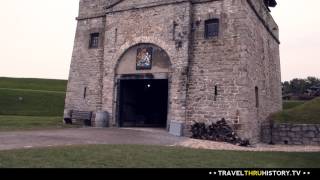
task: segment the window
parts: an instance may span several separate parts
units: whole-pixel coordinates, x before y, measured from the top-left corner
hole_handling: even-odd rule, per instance
[[[205,22],[205,38],[209,39],[207,38],[217,37],[219,34],[219,19],[211,19],[206,21]]]
[[[214,101],[217,101],[218,91],[218,86],[216,84],[214,91]]]
[[[87,93],[87,87],[84,88],[83,99],[86,99]]]
[[[257,87],[255,87],[255,92],[256,104],[256,108],[259,108],[259,88]]]
[[[91,36],[90,37],[89,48],[98,48],[99,44],[99,33],[93,33],[89,35]]]

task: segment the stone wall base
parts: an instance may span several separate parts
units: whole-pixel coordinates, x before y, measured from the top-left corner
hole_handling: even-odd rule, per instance
[[[281,144],[290,145],[320,145],[320,124],[274,124],[271,129],[271,126],[265,125],[262,129],[262,142],[267,143]]]

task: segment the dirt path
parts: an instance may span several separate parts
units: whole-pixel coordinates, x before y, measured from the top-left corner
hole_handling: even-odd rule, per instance
[[[88,144],[130,144],[153,145],[176,146],[201,149],[222,150],[253,151],[273,151],[296,152],[320,152],[320,146],[284,146],[278,145],[274,146],[263,144],[258,144],[250,148],[240,147],[225,143],[211,142],[191,139],[184,137],[176,137],[169,134],[165,131],[160,129],[120,129],[114,128],[105,129],[83,128],[81,129],[72,129],[50,130],[29,131],[7,132],[0,132],[0,150],[23,149],[42,147],[77,145]]]

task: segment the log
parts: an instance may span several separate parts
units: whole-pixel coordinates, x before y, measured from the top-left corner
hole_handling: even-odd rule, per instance
[[[239,137],[231,126],[228,125],[227,121],[223,118],[222,120],[217,122],[218,123],[213,123],[209,125],[207,125],[204,123],[195,122],[191,127],[192,137],[190,138],[198,139],[214,141],[221,142],[225,142],[241,146],[249,146],[250,144],[249,140],[244,140]]]

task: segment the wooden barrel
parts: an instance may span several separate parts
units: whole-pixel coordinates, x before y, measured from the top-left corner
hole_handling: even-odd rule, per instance
[[[71,113],[73,111],[66,109],[64,110],[63,123],[66,124],[72,124]]]

